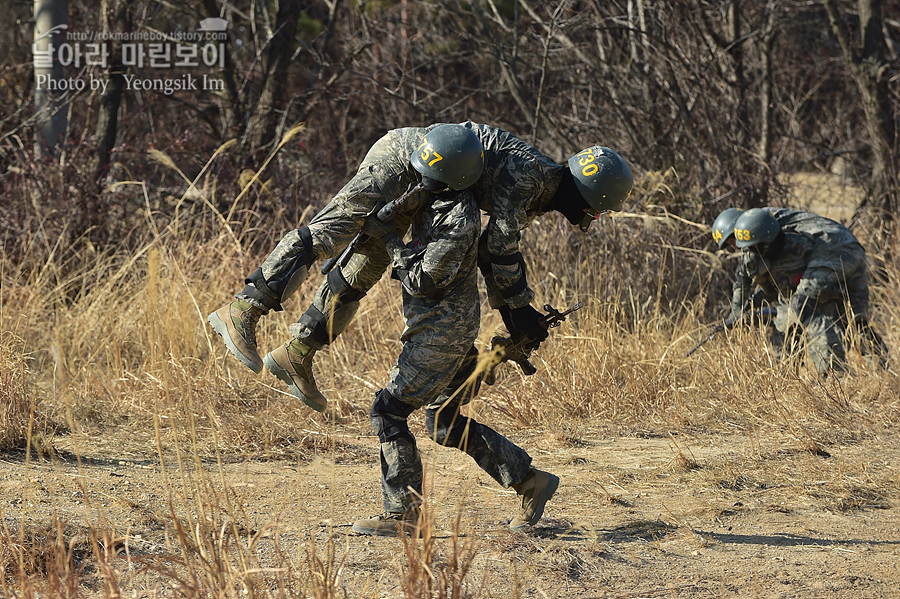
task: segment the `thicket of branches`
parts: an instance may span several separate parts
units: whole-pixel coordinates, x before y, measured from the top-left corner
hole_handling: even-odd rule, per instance
[[[390,128],[469,119],[505,127],[560,161],[585,146],[599,143],[615,148],[629,160],[640,180],[664,181],[666,193],[636,194],[631,210],[662,204],[668,211],[708,222],[724,207],[780,204],[780,176],[788,172],[831,169],[838,159],[868,192],[856,226],[879,228],[868,236],[886,239],[897,207],[897,141],[900,4],[899,0],[730,0],[673,2],[574,0],[432,0],[313,1],[211,0],[170,4],[153,0],[69,0],[70,31],[193,31],[202,18],[223,17],[229,21],[224,67],[201,71],[224,82],[222,90],[166,93],[129,90],[123,75],[179,77],[183,72],[113,65],[66,71],[66,76],[108,79],[108,90],[69,94],[59,108],[68,113],[68,126],[58,154],[34,151],[33,3],[13,0],[6,5],[0,30],[0,243],[6,252],[36,253],[137,239],[153,213],[156,226],[191,208],[215,222],[214,208],[234,221],[232,226],[269,232],[258,239],[263,250],[310,207],[314,212],[337,191],[374,141]],[[305,125],[287,144],[279,145],[286,131]],[[189,189],[186,181],[196,179],[199,189]]]

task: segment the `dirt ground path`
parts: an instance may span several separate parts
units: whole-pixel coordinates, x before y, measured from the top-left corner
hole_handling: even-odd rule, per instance
[[[900,517],[896,495],[900,473],[900,439],[872,437],[828,446],[814,454],[787,436],[675,436],[639,438],[584,435],[581,441],[512,437],[530,450],[537,466],[558,473],[562,483],[539,525],[525,534],[510,533],[505,525],[518,507],[515,493],[500,488],[463,454],[420,439],[440,556],[445,564],[457,513],[464,537],[476,546],[468,586],[474,597],[594,598],[681,597],[851,598],[900,597]],[[341,569],[338,585],[348,596],[401,597],[400,572],[405,563],[404,548],[399,539],[362,537],[350,532],[352,520],[381,512],[376,440],[348,433],[343,452],[304,460],[184,461],[167,462],[164,473],[152,448],[125,450],[115,442],[79,447],[80,467],[72,448],[60,441],[60,459],[25,463],[24,455],[0,455],[0,511],[10,532],[47,522],[54,513],[76,529],[106,523],[123,539],[121,553],[146,556],[168,552],[173,538],[170,508],[181,515],[189,506],[196,516],[197,493],[204,495],[212,530],[231,517],[243,534],[260,536],[254,547],[260,564],[277,565],[276,547],[295,561],[309,546],[323,552],[332,538]],[[151,582],[135,577],[129,596],[153,596]],[[154,593],[165,595],[171,590],[157,584]],[[231,491],[226,497],[220,493],[223,479]]]

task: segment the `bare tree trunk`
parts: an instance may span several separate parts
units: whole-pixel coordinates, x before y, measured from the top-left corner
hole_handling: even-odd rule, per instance
[[[218,129],[220,142],[236,137],[235,131],[242,129],[243,121],[243,109],[235,77],[235,64],[231,51],[225,51],[224,66],[221,75],[225,85],[219,92],[220,103],[219,107],[222,125]],[[202,12],[205,17],[220,17],[220,12],[215,0],[203,0]]]
[[[263,67],[263,82],[259,98],[248,125],[248,140],[250,150],[255,153],[265,145],[279,141],[274,139],[279,117],[275,112],[278,108],[284,108],[282,98],[285,87],[287,70],[295,45],[294,41],[297,20],[300,8],[298,0],[278,0],[274,26],[267,44],[266,55]]]
[[[108,84],[101,96],[94,142],[94,153],[91,163],[91,168],[97,187],[98,196],[106,187],[106,178],[108,174],[112,150],[116,142],[118,126],[118,115],[125,83],[124,72],[125,68],[121,63],[121,43],[110,41],[110,56],[111,62],[108,68]],[[107,34],[112,32],[123,33],[131,29],[130,12],[127,1],[117,0],[112,10],[114,14],[110,23],[110,8],[108,0],[102,0],[101,5],[101,28],[103,33]],[[112,41],[116,36],[110,36]]]
[[[886,59],[881,0],[858,0],[858,13],[862,48],[858,50],[852,46],[847,24],[841,16],[834,0],[823,0],[831,26],[840,46],[844,59],[859,91],[866,119],[866,131],[871,145],[872,157],[872,182],[870,192],[858,210],[853,224],[871,227],[870,235],[874,243],[887,254],[891,253],[891,241],[895,236],[896,214],[898,207],[898,180],[895,159],[897,155],[897,137],[891,106],[889,83],[885,76],[889,71],[889,65]]]
[[[67,126],[67,113],[61,101],[66,92],[57,90],[63,79],[63,69],[58,57],[59,45],[65,42],[68,19],[68,0],[34,0],[34,40],[33,44],[35,84],[35,106],[37,114],[37,128],[35,136],[35,152],[50,156],[58,156]]]
[[[770,1],[766,9],[762,30],[762,42],[760,47],[762,78],[760,82],[760,130],[758,150],[760,162],[764,165],[768,165],[771,159],[771,142],[773,89],[773,68],[772,53],[775,36],[774,17]]]

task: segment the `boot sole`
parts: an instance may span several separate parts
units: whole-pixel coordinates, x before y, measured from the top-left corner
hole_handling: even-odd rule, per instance
[[[560,481],[558,476],[550,474],[550,479],[547,486],[541,492],[538,497],[538,502],[535,508],[535,512],[529,521],[514,527],[510,525],[510,530],[514,532],[522,532],[526,527],[535,525],[542,517],[546,503],[550,500],[557,490]]]
[[[229,333],[227,324],[219,317],[217,313],[214,312],[206,318],[212,327],[222,338],[228,350],[244,365],[255,373],[261,373],[263,366],[262,362],[257,362],[250,357],[241,352],[232,339]]]
[[[328,405],[319,404],[313,401],[305,395],[293,380],[290,371],[278,364],[271,354],[267,354],[263,360],[265,367],[278,379],[287,384],[292,394],[299,399],[306,405],[317,412],[324,412]]]

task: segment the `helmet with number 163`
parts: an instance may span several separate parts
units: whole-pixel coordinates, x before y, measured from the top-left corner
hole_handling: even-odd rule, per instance
[[[762,209],[754,208],[743,212],[735,222],[734,227],[735,240],[738,248],[746,248],[755,246],[759,244],[768,244],[775,240],[781,230],[779,222],[768,212]]]
[[[460,124],[443,124],[437,126],[426,134],[418,148],[411,153],[410,160],[412,167],[423,176],[423,184],[428,191],[437,191],[449,187],[455,190],[463,190],[475,183],[482,174],[484,167],[484,154],[482,144],[474,132]],[[436,185],[435,181],[444,185]]]
[[[633,176],[629,167],[621,156],[609,148],[600,146],[592,146],[574,155],[567,162],[579,191],[592,210],[597,214],[608,211],[621,211],[623,204],[633,189]]]

